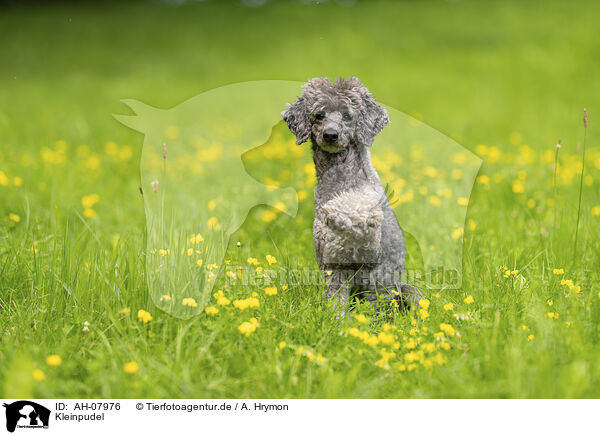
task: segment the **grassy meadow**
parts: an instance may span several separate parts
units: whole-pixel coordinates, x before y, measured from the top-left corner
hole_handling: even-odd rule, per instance
[[[2,397],[163,398],[531,398],[597,397],[600,390],[600,160],[599,135],[600,92],[597,27],[600,3],[426,1],[304,4],[274,1],[255,8],[239,2],[212,1],[175,5],[153,2],[1,4],[0,13],[0,393]],[[342,322],[321,296],[322,282],[292,279],[281,270],[317,268],[312,241],[314,171],[308,146],[298,147],[282,124],[272,130],[277,139],[244,155],[244,169],[259,182],[296,190],[297,196],[254,208],[223,248],[224,267],[205,257],[221,233],[218,218],[210,214],[200,219],[201,231],[181,234],[176,248],[149,242],[144,197],[154,193],[143,171],[143,135],[115,121],[112,114],[133,114],[120,100],[135,99],[165,110],[210,89],[251,80],[305,81],[313,77],[358,76],[381,102],[445,135],[483,160],[469,197],[455,189],[423,188],[424,179],[442,186],[458,186],[470,170],[441,171],[419,163],[418,145],[410,144],[411,156],[390,152],[373,161],[384,180],[404,171],[411,174],[393,188],[400,199],[395,208],[401,222],[403,212],[417,213],[422,202],[441,225],[446,225],[439,204],[466,206],[465,226],[449,226],[444,238],[462,242],[462,287],[458,289],[423,289],[426,299],[412,312],[378,314],[360,301]],[[178,278],[194,284],[196,270],[207,270],[215,286],[206,303],[153,285],[147,267],[179,253],[190,263]],[[217,185],[233,171],[212,172],[223,155],[208,146],[189,167]],[[221,196],[213,185],[202,192],[201,208],[217,213],[223,203],[238,204],[245,195]],[[427,248],[407,231],[408,266],[421,267]],[[252,284],[241,283],[239,269],[253,277]],[[297,203],[298,214],[285,214]]]

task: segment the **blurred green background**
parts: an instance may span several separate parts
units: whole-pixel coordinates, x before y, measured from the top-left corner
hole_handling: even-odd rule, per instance
[[[558,138],[573,146],[580,138],[581,108],[593,108],[599,98],[599,39],[594,36],[600,9],[598,2],[529,2],[417,1],[395,2],[372,1],[308,3],[274,1],[252,8],[241,2],[189,2],[180,5],[158,2],[49,2],[33,3],[7,2],[0,13],[0,130],[4,159],[12,159],[17,151],[36,150],[59,139],[100,150],[108,140],[131,146],[139,159],[141,136],[117,123],[110,114],[130,112],[118,101],[130,97],[160,108],[170,108],[203,91],[239,81],[275,79],[304,81],[316,76],[358,76],[381,102],[424,120],[428,124],[473,151],[478,143],[507,148],[511,132],[519,132],[524,142],[536,149],[552,148]],[[139,224],[143,219],[134,180],[127,188],[120,181],[112,199],[115,208],[137,205],[131,211]]]

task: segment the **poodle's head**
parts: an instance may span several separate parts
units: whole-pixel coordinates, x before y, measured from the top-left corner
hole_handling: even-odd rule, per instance
[[[328,78],[315,78],[304,84],[302,94],[295,103],[289,105],[282,115],[291,131],[297,138],[297,144],[299,145],[309,140],[327,152],[334,153],[340,152],[353,144],[369,146],[373,143],[374,138],[389,122],[387,111],[383,107],[378,105],[368,89],[355,76],[347,79],[338,78],[334,84]]]

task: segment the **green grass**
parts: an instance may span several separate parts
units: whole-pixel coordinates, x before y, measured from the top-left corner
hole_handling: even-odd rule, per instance
[[[4,7],[0,16],[0,327],[0,396],[14,397],[597,397],[600,386],[599,319],[600,210],[598,124],[600,90],[597,29],[600,7],[596,2],[419,2],[358,2],[351,7],[274,2],[255,10],[236,3],[207,2],[174,7],[155,3],[117,3],[113,7],[71,4]],[[231,301],[258,293],[260,307],[241,311],[230,304],[213,316],[203,314],[184,320],[170,316],[155,305],[148,289],[146,225],[143,200],[139,192],[142,136],[113,120],[112,113],[128,113],[119,100],[131,97],[167,109],[206,90],[241,81],[270,79],[301,80],[319,76],[358,75],[381,102],[415,116],[480,156],[484,162],[475,185],[469,204],[463,249],[463,285],[460,290],[426,291],[430,304],[426,321],[416,313],[378,318],[366,304],[354,308],[368,317],[365,324],[350,315],[343,325],[335,318],[334,308],[321,300],[321,286],[276,280],[277,296],[266,296],[263,283],[250,287],[219,282]],[[278,163],[291,171],[294,188],[307,191],[293,226],[283,214],[266,226],[262,219],[267,207],[258,207],[231,240],[226,256],[236,266],[255,256],[265,268],[267,254],[277,257],[275,267],[316,268],[312,242],[312,195],[302,167],[311,160],[307,153]],[[584,106],[590,111],[576,258],[572,255],[577,217]],[[434,337],[443,322],[450,324],[461,336],[445,334],[446,351]],[[83,195],[99,194],[93,218],[84,216]],[[261,325],[246,338],[236,327],[254,316]],[[557,139],[563,139],[554,200],[554,156]],[[386,328],[399,349],[382,337],[374,348],[365,342]],[[389,370],[378,366],[383,350],[396,353],[389,360]],[[138,373],[126,374],[122,366],[131,360],[140,364]],[[410,338],[417,340],[415,367],[408,371],[412,354]],[[60,354],[63,364],[49,367],[44,358]],[[139,309],[151,311],[152,321],[138,322]],[[418,246],[410,240],[411,261],[419,262]],[[45,374],[43,382],[32,378],[36,368]],[[573,289],[561,284],[561,278],[573,280]],[[552,274],[554,268],[564,268],[564,276]],[[352,327],[370,334],[361,339]],[[503,267],[519,271],[506,277]]]

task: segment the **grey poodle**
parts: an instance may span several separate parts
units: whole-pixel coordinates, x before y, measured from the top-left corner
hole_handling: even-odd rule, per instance
[[[355,76],[347,79],[339,78],[334,84],[328,78],[315,78],[304,84],[302,95],[281,114],[300,145],[311,139],[317,178],[315,193],[315,215],[313,235],[317,261],[326,279],[325,295],[345,305],[352,293],[373,301],[378,300],[404,307],[416,304],[421,298],[417,288],[402,283],[405,267],[405,247],[403,234],[378,175],[372,165],[369,150],[376,136],[389,122],[387,111],[377,103],[366,87]]]

